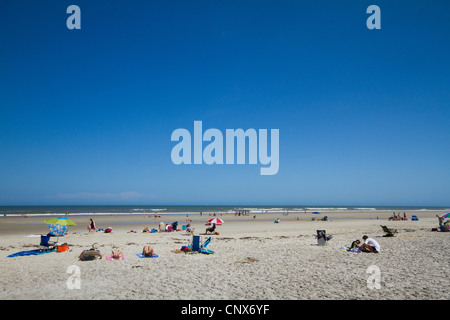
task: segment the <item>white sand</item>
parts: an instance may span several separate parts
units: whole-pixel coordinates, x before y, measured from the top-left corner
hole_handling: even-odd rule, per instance
[[[379,220],[359,214],[329,214],[331,221],[310,221],[310,215],[269,215],[259,214],[257,218],[224,216],[225,224],[217,228],[221,235],[213,235],[209,248],[216,253],[210,255],[176,253],[172,251],[190,243],[192,237],[184,232],[146,234],[141,232],[146,224],[114,225],[112,234],[98,233],[88,234],[85,228],[89,218],[74,218],[79,225],[70,229],[70,233],[59,240],[69,243],[69,252],[10,258],[6,256],[19,251],[37,249],[40,239],[25,236],[47,232],[40,218],[20,219],[0,219],[0,258],[1,264],[0,299],[116,299],[191,300],[232,299],[240,300],[341,299],[449,299],[450,272],[449,245],[450,233],[432,232],[431,228],[437,227],[436,212],[418,213],[421,221],[387,221],[387,215],[381,216]],[[353,240],[361,238],[364,233],[380,242],[382,250],[379,254],[341,252],[340,247],[350,245]],[[125,260],[115,261],[99,260],[82,262],[78,260],[79,254],[96,242],[103,255],[110,254],[112,249],[119,247],[125,254]],[[67,282],[71,275],[66,270],[73,265],[80,267],[80,289],[68,289]],[[380,289],[369,289],[367,281],[372,274],[367,273],[368,267],[373,265],[380,269]],[[318,246],[314,235],[319,228],[334,236],[326,246]],[[136,256],[147,243],[155,249],[160,258],[141,259]],[[109,222],[131,219],[127,217],[96,217],[97,226],[105,228]],[[380,225],[398,229],[396,237],[385,237]],[[197,234],[205,232],[204,222],[194,221]],[[282,220],[279,224],[272,222],[277,216]],[[162,217],[169,223],[172,217]],[[128,233],[132,228],[139,233]],[[142,222],[154,220],[141,218]],[[179,220],[180,229],[184,221]],[[304,220],[296,221],[297,216]]]

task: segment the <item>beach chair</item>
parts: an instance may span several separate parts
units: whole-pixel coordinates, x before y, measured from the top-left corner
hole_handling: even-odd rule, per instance
[[[211,254],[215,252],[208,249],[207,248],[211,241],[211,237],[209,237],[202,245],[200,236],[195,236],[195,234],[192,238],[192,243],[190,246],[190,251],[187,253],[198,253]]]
[[[48,235],[41,235],[41,239],[40,244],[41,249],[54,249],[54,247],[56,244],[56,242],[50,242],[50,236]]]
[[[214,233],[216,228],[216,224],[213,224],[213,226],[209,228],[207,228],[205,234],[208,234],[208,232],[213,233]]]
[[[383,230],[386,234],[385,233],[384,237],[390,237],[394,236],[397,231],[396,229],[390,229],[386,227],[388,226],[381,226]]]
[[[325,230],[319,230],[315,231],[317,232],[316,238],[318,243],[317,244],[317,245],[322,246],[327,244],[327,240],[328,241],[333,237],[331,236],[327,236]]]
[[[189,253],[196,253],[200,252],[201,247],[200,242],[200,236],[197,236],[193,235],[192,238],[192,242],[190,246],[189,245],[190,249]]]
[[[209,237],[201,246],[200,251],[205,254],[211,254],[215,252],[208,249],[207,248],[211,241],[211,237]]]

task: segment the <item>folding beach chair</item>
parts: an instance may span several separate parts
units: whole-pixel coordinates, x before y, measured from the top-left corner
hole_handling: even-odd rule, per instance
[[[199,252],[200,250],[200,236],[196,236],[194,234],[192,240],[192,244],[191,251],[194,252]]]
[[[200,251],[205,254],[211,254],[215,252],[208,249],[207,248],[210,243],[212,238],[210,236],[201,246],[201,247]]]
[[[397,231],[396,229],[390,229],[386,227],[388,226],[381,226],[383,230],[386,234],[385,233],[384,237],[390,237],[394,236]]]
[[[331,235],[327,236],[325,230],[317,230],[317,234],[316,238],[318,243],[317,244],[317,245],[322,246],[328,243],[326,242],[329,241],[332,237]]]
[[[200,252],[201,247],[200,242],[200,236],[197,236],[193,235],[192,238],[192,243],[188,245],[188,250],[184,252],[187,253],[196,253]]]
[[[56,243],[54,242],[50,242],[50,236],[48,235],[41,235],[41,239],[40,244],[41,249],[54,249],[54,247]]]
[[[191,251],[190,249],[189,253],[198,253],[211,254],[215,252],[208,249],[207,248],[211,241],[211,237],[209,237],[202,245],[201,241],[200,236],[197,236],[193,235],[192,240],[192,244],[190,245]]]

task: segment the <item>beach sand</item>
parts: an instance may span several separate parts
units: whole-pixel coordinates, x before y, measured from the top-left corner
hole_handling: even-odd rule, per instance
[[[392,212],[326,213],[330,221],[311,221],[311,213],[271,214],[260,213],[255,216],[219,215],[226,222],[216,228],[220,235],[213,235],[209,248],[214,254],[189,254],[173,252],[191,243],[191,235],[183,231],[155,233],[142,233],[143,227],[156,228],[159,222],[171,223],[177,220],[179,229],[191,219],[196,232],[205,241],[205,221],[212,217],[208,215],[164,215],[157,219],[143,215],[105,216],[69,216],[78,226],[69,228],[69,234],[58,239],[68,244],[70,250],[66,252],[8,258],[11,253],[39,248],[40,238],[28,236],[48,233],[48,229],[43,217],[0,217],[0,258],[1,264],[0,299],[90,300],[105,299],[158,300],[288,300],[318,299],[337,300],[357,299],[398,300],[421,299],[450,299],[449,287],[450,283],[449,233],[430,231],[438,225],[435,211],[407,212],[409,219],[413,213],[419,216],[419,221],[387,221]],[[376,239],[381,246],[381,253],[353,253],[340,251],[341,246],[349,247],[354,239],[361,239],[364,234]],[[124,252],[125,260],[111,261],[105,260],[79,261],[78,257],[82,251],[91,247],[95,242],[104,257],[117,247]],[[140,259],[135,254],[141,252],[144,245],[151,245],[160,257],[150,259]],[[318,246],[314,234],[321,228],[334,237],[324,246]],[[86,227],[91,217],[99,228],[112,227],[113,233],[88,232]],[[380,224],[399,230],[395,237],[383,237],[384,233]],[[73,265],[80,270],[79,288],[69,289],[76,283],[73,279]],[[379,288],[374,288],[372,278],[376,275],[368,272],[369,267],[379,271]],[[273,222],[280,217],[280,223]]]

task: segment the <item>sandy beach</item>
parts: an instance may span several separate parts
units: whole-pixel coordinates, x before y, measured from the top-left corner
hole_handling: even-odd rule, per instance
[[[387,221],[392,212],[334,212],[327,214],[329,221],[312,221],[310,213],[281,214],[260,214],[239,217],[232,214],[219,215],[226,223],[217,227],[218,235],[213,235],[209,248],[214,254],[185,254],[177,251],[191,242],[192,236],[184,231],[170,232],[142,233],[143,227],[156,228],[160,222],[169,223],[177,221],[179,229],[190,220],[197,234],[205,241],[205,221],[212,217],[208,215],[162,215],[160,219],[143,215],[105,216],[69,216],[78,226],[69,227],[69,233],[58,240],[68,244],[69,251],[11,258],[7,256],[20,251],[38,249],[41,235],[49,231],[43,217],[0,217],[0,259],[1,263],[0,300],[32,299],[95,300],[99,299],[168,300],[306,300],[314,299],[341,300],[353,299],[402,300],[418,299],[450,300],[450,286],[449,233],[430,231],[438,226],[436,215],[443,212],[421,212],[407,212],[408,219],[415,213],[420,221]],[[342,251],[340,247],[347,247],[356,239],[361,239],[364,234],[377,240],[381,247],[381,253],[355,253]],[[104,258],[92,261],[81,261],[77,258],[83,250],[88,249],[96,243]],[[142,252],[144,245],[152,245],[159,258],[140,259],[136,254]],[[316,230],[324,230],[334,237],[324,246],[317,246]],[[113,228],[112,233],[88,232],[87,227],[90,218],[94,218],[97,228]],[[124,252],[124,260],[108,261],[104,257],[117,248]],[[69,288],[73,282],[73,268],[80,270],[79,288]],[[385,237],[381,225],[385,225],[398,231],[394,237]],[[379,288],[374,287],[372,279],[375,274],[367,270],[379,270]],[[273,223],[278,217],[281,223]]]

